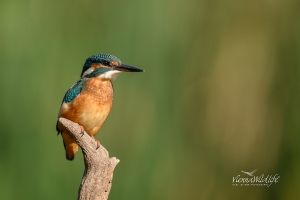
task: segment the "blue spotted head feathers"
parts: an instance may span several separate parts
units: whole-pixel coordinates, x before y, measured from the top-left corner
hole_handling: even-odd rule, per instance
[[[110,66],[112,61],[113,62],[116,63],[116,61],[118,65],[121,65],[121,60],[119,59],[115,56],[107,54],[101,53],[90,56],[90,57],[87,58],[82,70],[81,77],[83,76],[88,69],[90,69],[92,64],[101,64],[106,66]],[[90,74],[88,73],[86,73],[86,74]]]

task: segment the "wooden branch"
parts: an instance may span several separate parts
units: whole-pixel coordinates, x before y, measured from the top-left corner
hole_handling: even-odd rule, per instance
[[[110,158],[107,150],[101,145],[98,149],[94,138],[90,137],[85,131],[82,136],[80,126],[76,123],[64,118],[59,118],[59,120],[64,127],[73,135],[77,143],[81,148],[83,152],[84,157],[85,169],[80,187],[78,193],[78,200],[107,200],[111,188],[114,168],[119,163],[118,159],[114,157]]]

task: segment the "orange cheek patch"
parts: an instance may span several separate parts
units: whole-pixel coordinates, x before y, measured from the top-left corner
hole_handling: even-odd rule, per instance
[[[91,67],[95,69],[100,68],[101,65],[99,64],[91,64]]]
[[[107,66],[105,66],[101,64],[91,64],[91,67],[95,69],[97,69],[101,67],[102,68],[110,68]]]
[[[119,66],[119,63],[117,61],[113,61],[111,62],[113,66]]]

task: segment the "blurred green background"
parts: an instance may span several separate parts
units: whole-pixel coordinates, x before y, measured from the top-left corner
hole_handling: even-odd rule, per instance
[[[101,52],[116,55],[123,62],[146,70],[147,72],[122,74],[114,83],[115,93],[113,108],[104,126],[97,137],[110,153],[121,160],[115,170],[110,199],[150,199],[179,200],[220,199],[300,199],[300,45],[300,2],[295,0],[251,0],[245,1],[199,0],[107,1],[77,1],[1,0],[0,5],[0,56],[1,72],[0,87],[1,95],[0,114],[1,143],[0,148],[0,199],[76,199],[84,167],[81,151],[73,162],[66,161],[61,137],[56,136],[55,126],[59,107],[65,93],[79,78],[83,64],[88,56]],[[255,175],[280,175],[279,182],[270,186],[232,186],[233,177],[240,175],[245,177],[240,171],[250,171],[258,169]]]

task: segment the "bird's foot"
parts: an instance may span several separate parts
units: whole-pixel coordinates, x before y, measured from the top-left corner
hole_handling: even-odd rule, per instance
[[[80,129],[81,133],[80,131],[81,137],[84,135],[84,131],[85,131],[83,126],[80,125]]]
[[[100,147],[100,143],[99,140],[95,139],[93,135],[92,137],[94,138],[96,145],[96,150]]]
[[[100,147],[100,143],[99,140],[95,140],[96,144],[97,145],[96,150]]]

